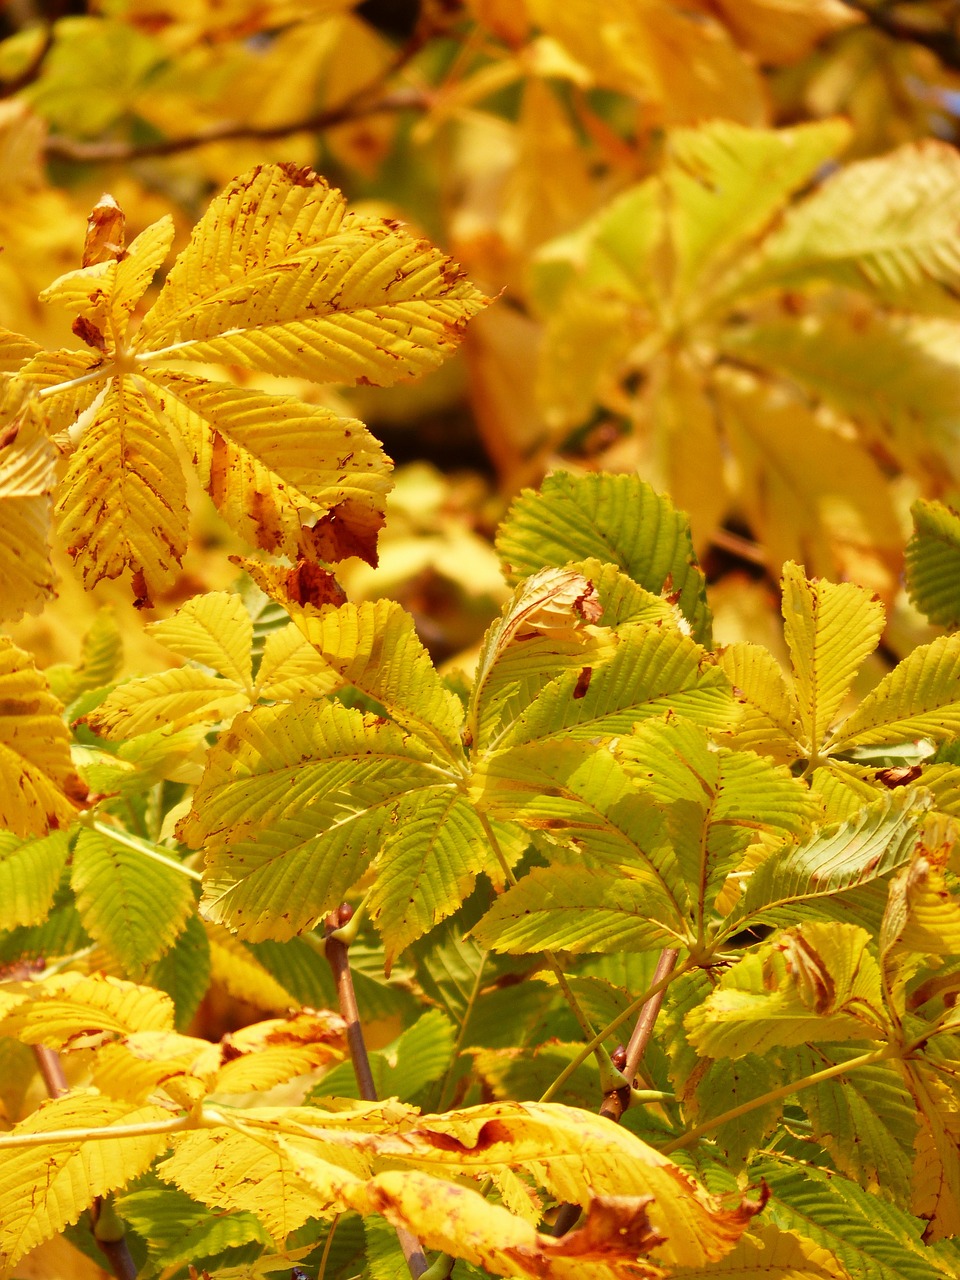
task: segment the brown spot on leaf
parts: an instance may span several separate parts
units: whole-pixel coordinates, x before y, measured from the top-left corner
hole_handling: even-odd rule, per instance
[[[101,352],[106,351],[106,340],[101,330],[91,321],[87,317],[79,316],[73,321],[71,328],[73,333],[89,346]]]
[[[923,771],[921,765],[915,764],[908,766],[893,767],[877,770],[875,775],[876,779],[889,789],[894,789],[906,785],[920,778]]]
[[[592,668],[588,666],[582,668],[578,676],[572,695],[573,699],[580,699],[584,697],[589,687],[592,675]]]
[[[290,601],[301,605],[308,604],[317,607],[328,604],[341,605],[346,601],[346,593],[332,572],[308,561],[301,560],[286,575],[285,581],[286,595]]]

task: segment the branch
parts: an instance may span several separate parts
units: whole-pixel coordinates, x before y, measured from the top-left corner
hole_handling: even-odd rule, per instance
[[[59,135],[48,136],[45,145],[46,155],[67,161],[80,163],[103,162],[122,162],[150,157],[161,157],[188,151],[212,143],[239,140],[273,140],[287,137],[300,132],[320,132],[340,124],[380,114],[397,113],[406,110],[425,110],[429,104],[428,96],[420,89],[399,89],[380,98],[367,102],[347,102],[326,110],[313,113],[300,119],[273,126],[257,126],[245,123],[221,123],[178,138],[169,138],[150,143],[139,144],[123,141],[81,142]]]
[[[360,1021],[348,956],[349,941],[344,939],[342,932],[353,918],[353,909],[346,903],[327,918],[325,951],[336,985],[340,1012],[346,1023],[346,1036],[356,1079],[361,1098],[367,1101],[377,1101],[378,1097]],[[396,1233],[413,1280],[418,1280],[429,1268],[419,1240],[405,1229],[397,1227]]]

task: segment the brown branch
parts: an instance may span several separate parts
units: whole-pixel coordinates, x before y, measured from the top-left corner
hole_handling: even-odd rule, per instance
[[[178,138],[169,138],[143,144],[120,141],[83,142],[57,135],[48,136],[45,145],[46,155],[79,163],[118,162],[172,155],[213,143],[240,140],[273,140],[288,137],[299,132],[319,132],[343,123],[381,114],[397,113],[406,110],[424,110],[428,105],[428,97],[423,91],[414,89],[400,89],[368,102],[347,102],[326,110],[316,112],[297,120],[271,126],[259,126],[243,123],[221,123]]]
[[[378,1097],[360,1021],[348,956],[348,943],[335,934],[352,919],[353,911],[349,904],[345,904],[327,917],[325,951],[336,985],[340,1012],[346,1023],[346,1036],[360,1097],[367,1101],[377,1101]],[[398,1226],[396,1233],[413,1280],[417,1280],[429,1267],[420,1242],[413,1234]]]

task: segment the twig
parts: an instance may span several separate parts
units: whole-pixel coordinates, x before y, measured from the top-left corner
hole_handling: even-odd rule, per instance
[[[41,40],[36,51],[28,64],[16,75],[0,84],[0,98],[7,98],[12,96],[34,82],[40,75],[47,57],[54,43],[54,29],[52,24],[48,24],[45,29]]]
[[[91,1230],[99,1248],[106,1258],[117,1280],[135,1280],[137,1269],[126,1241],[123,1223],[117,1216],[108,1199],[96,1196],[88,1212]],[[48,1094],[52,1098],[61,1097],[70,1091],[65,1077],[59,1055],[56,1051],[41,1045],[33,1045],[33,1053]]]
[[[362,119],[373,115],[396,113],[406,110],[425,110],[429,103],[428,96],[418,89],[399,89],[378,99],[365,103],[348,102],[295,120],[272,126],[257,126],[245,123],[222,123],[176,138],[168,138],[149,143],[137,144],[125,141],[81,142],[59,135],[52,135],[47,138],[45,148],[47,155],[71,162],[88,163],[137,160],[142,158],[167,156],[194,149],[212,143],[240,140],[270,140],[284,138],[300,132],[319,132],[349,121]]]
[[[348,956],[349,942],[343,938],[343,929],[353,917],[353,909],[346,903],[327,917],[325,951],[336,984],[340,1013],[346,1023],[346,1036],[356,1079],[361,1098],[367,1101],[377,1101],[378,1097],[360,1021]],[[407,1230],[397,1227],[396,1234],[412,1277],[417,1280],[429,1269],[420,1241]]]
[[[624,1076],[632,1084],[647,1047],[666,992],[666,985],[676,965],[679,952],[677,948],[665,948],[660,955],[652,981],[655,991],[642,1006],[620,1067]],[[598,1114],[618,1123],[631,1104],[630,1086],[608,1090],[605,1094]],[[554,1222],[554,1234],[559,1237],[571,1230],[580,1216],[581,1206],[573,1202],[561,1205]]]

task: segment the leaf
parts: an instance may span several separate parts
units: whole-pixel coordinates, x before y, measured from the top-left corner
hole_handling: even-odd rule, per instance
[[[746,642],[737,642],[719,649],[718,662],[730,681],[735,697],[744,704],[745,710],[733,728],[724,735],[735,746],[756,751],[787,763],[801,753],[802,734],[796,701],[785,680],[783,672],[775,657],[763,646]]]
[[[171,587],[187,544],[186,486],[172,439],[156,426],[154,410],[138,378],[119,375],[106,385],[73,453],[56,502],[57,529],[89,590],[100,578],[117,578],[129,567],[138,603],[149,607],[153,597]]]
[[[191,667],[169,669],[152,676],[125,682],[115,689],[91,712],[80,719],[100,736],[109,740],[122,740],[158,730],[173,733],[202,721],[212,723],[231,720],[235,714],[249,706],[249,696],[232,682]]]
[[[663,1274],[660,1267],[644,1265],[637,1256],[654,1248],[661,1238],[649,1223],[646,1198],[598,1198],[592,1202],[583,1225],[560,1238],[540,1234],[532,1224],[485,1200],[474,1190],[412,1171],[383,1173],[349,1195],[350,1201],[360,1212],[380,1212],[397,1228],[413,1233],[427,1248],[438,1249],[483,1268],[485,1274],[520,1276],[546,1280],[569,1280],[586,1274],[599,1280],[655,1280]],[[384,1270],[383,1277],[400,1274]]]
[[[848,1273],[841,1265],[835,1254],[794,1232],[782,1230],[770,1222],[756,1225],[738,1241],[726,1256],[706,1269],[680,1268],[671,1273],[678,1280],[707,1280],[711,1277],[729,1275],[741,1280],[751,1280],[751,1276],[764,1280],[848,1280]]]
[[[0,571],[4,585],[0,616],[7,622],[18,620],[26,612],[36,613],[45,601],[55,595],[56,576],[50,559],[49,530],[52,513],[52,493],[56,479],[55,451],[36,413],[27,407],[19,417],[2,421],[0,428],[0,499],[2,514],[0,522]]]
[[[171,946],[184,927],[187,918],[194,908],[194,895],[190,882],[184,875],[93,830],[82,830],[74,848],[71,878],[78,910],[86,930],[119,964],[124,972],[138,977]]]
[[[34,925],[44,920],[52,907],[56,890],[69,852],[68,837],[61,831],[39,839],[20,839],[10,831],[0,831],[0,928],[7,930],[22,925]]]
[[[785,840],[803,838],[819,810],[808,790],[784,769],[778,768],[748,752],[713,751],[704,730],[670,716],[664,721],[647,721],[617,744],[617,754],[634,784],[664,812],[671,842],[692,906],[691,918],[698,937],[703,937],[709,921],[717,915],[717,898],[729,874],[750,859],[762,859]]]
[[[207,592],[193,597],[170,617],[150,624],[148,630],[151,637],[181,658],[211,669],[248,692],[252,688],[251,651],[253,636],[252,622],[240,596],[226,592]]]
[[[377,867],[377,880],[367,900],[368,912],[385,942],[385,969],[388,975],[397,954],[458,908],[474,889],[477,874],[488,859],[487,838],[476,812],[463,795],[447,786],[420,789],[400,801],[391,820],[398,829],[388,837]]]
[[[618,630],[614,655],[595,672],[591,672],[586,688],[580,672],[568,670],[549,683],[511,725],[500,741],[506,746],[571,738],[583,741],[629,733],[639,721],[660,716],[668,710],[711,728],[724,729],[736,718],[737,710],[726,676],[694,641],[676,630],[637,624],[626,624]]]
[[[4,1205],[0,1230],[0,1265],[12,1266],[37,1245],[76,1221],[95,1199],[125,1185],[149,1166],[155,1155],[166,1145],[166,1137],[162,1134],[92,1141],[50,1142],[38,1147],[28,1147],[6,1154],[0,1176],[0,1204]],[[97,1130],[168,1120],[171,1114],[158,1106],[130,1107],[88,1092],[48,1100],[12,1130],[16,1134],[33,1134],[78,1128]]]
[[[950,508],[939,502],[918,499],[911,508],[915,530],[906,550],[906,571],[907,585],[911,600],[933,623],[955,629],[960,625],[960,595],[956,586],[960,572],[960,517]]]
[[[831,745],[834,750],[879,743],[895,743],[908,739],[925,737],[940,741],[960,734],[960,636],[942,636],[927,645],[918,646],[864,698],[834,736]]]
[[[808,901],[813,909],[843,912],[843,893],[885,877],[910,860],[915,846],[922,803],[912,792],[898,790],[863,808],[845,822],[825,826],[801,843],[770,856],[751,876],[736,918],[741,921],[765,915],[773,922],[788,924],[796,920],[798,906]]]
[[[0,1000],[0,1035],[14,1036],[29,1044],[40,1044],[59,1049],[69,1045],[78,1037],[83,1038],[100,1030],[123,1035],[141,1031],[172,1029],[173,1004],[164,993],[101,974],[85,975],[75,972],[67,972],[35,981],[6,985]]]
[[[271,1239],[254,1214],[215,1214],[205,1206],[167,1185],[158,1184],[126,1192],[115,1197],[115,1206],[121,1218],[149,1243],[151,1259],[159,1266],[170,1266],[179,1262],[215,1256],[227,1249],[251,1242],[268,1245]]]
[[[389,384],[436,366],[455,348],[465,322],[486,303],[449,259],[423,241],[417,241],[389,223],[345,214],[344,198],[310,170],[289,164],[260,166],[229,184],[212,202],[168,276],[160,295],[137,335],[136,350],[157,357],[227,362],[325,382]]]
[[[523,1169],[558,1199],[587,1205],[601,1196],[654,1197],[649,1216],[654,1229],[665,1238],[656,1259],[668,1264],[695,1265],[724,1256],[761,1205],[742,1199],[737,1207],[726,1209],[670,1161],[622,1127],[615,1127],[594,1114],[554,1104],[502,1102],[421,1118],[408,1128],[378,1137],[375,1144],[381,1156],[398,1158],[424,1169],[471,1174],[493,1172],[502,1165]]]
[[[574,867],[557,866],[548,868],[535,868],[497,900],[472,934],[480,944],[498,952],[520,954],[552,949],[581,953],[649,950],[682,942],[670,921],[664,921],[652,907],[648,886],[641,880],[633,880],[593,870],[588,878]]]
[[[917,1120],[912,1099],[896,1066],[882,1061],[804,1089],[797,1097],[811,1121],[813,1137],[825,1147],[839,1170],[869,1192],[905,1207],[909,1204],[912,1151],[917,1132]],[[796,1049],[784,1057],[791,1078],[802,1078],[856,1056],[858,1046],[847,1044],[818,1046]]]
[[[203,925],[195,913],[187,917],[183,930],[173,944],[147,972],[146,982],[169,995],[175,1005],[175,1029],[181,1033],[189,1026],[210,983],[210,948]]]
[[[42,834],[70,825],[87,798],[87,789],[72,766],[68,733],[61,717],[63,709],[34,665],[33,658],[6,637],[0,635],[0,824],[22,837]]]
[[[741,1057],[748,1052],[763,1053],[771,1048],[827,1040],[874,1040],[885,1034],[879,965],[866,948],[870,936],[856,925],[812,923],[782,932],[778,941],[748,955],[724,973],[714,991],[685,1018],[688,1035],[695,1048],[711,1057]]]
[[[795,677],[800,720],[810,754],[817,755],[862,662],[876,647],[884,626],[884,614],[880,602],[852,583],[836,584],[806,579],[800,566],[791,563],[784,566],[782,605],[786,638],[790,651]]]
[[[433,745],[442,758],[463,758],[459,734],[464,712],[459,699],[444,686],[416,632],[413,618],[398,603],[384,599],[358,605],[300,604],[288,594],[290,589],[265,576],[259,584],[283,604],[300,630],[328,666],[338,673],[341,683],[350,684],[383,706],[396,721]]]
[[[763,1178],[773,1192],[767,1215],[782,1230],[791,1230],[834,1253],[850,1275],[872,1280],[941,1280],[950,1273],[919,1240],[921,1227],[915,1219],[885,1200],[864,1191],[848,1179],[807,1163],[767,1156],[753,1165],[752,1176]]]
[[[397,1097],[402,1101],[411,1101],[429,1084],[439,1080],[451,1062],[454,1045],[453,1025],[444,1013],[432,1008],[421,1015],[416,1022],[384,1049],[370,1051],[370,1067],[379,1098]],[[325,1097],[360,1097],[352,1062],[345,1062],[325,1073],[319,1084],[314,1087],[307,1100],[321,1103]]]
[[[268,1090],[297,1076],[312,1072],[342,1058],[346,1051],[343,1020],[337,1014],[302,1011],[287,1018],[259,1022],[230,1033],[221,1042],[221,1065],[212,1082],[211,1092],[237,1094]]]
[[[821,188],[786,214],[782,226],[767,240],[758,264],[749,276],[749,288],[783,287],[818,279],[850,288],[868,291],[884,303],[924,312],[955,313],[954,291],[960,281],[960,260],[952,231],[960,208],[960,162],[952,148],[933,140],[902,147],[888,155],[858,162],[834,173]]]
[[[335,561],[356,555],[373,565],[377,562],[377,538],[384,521],[385,498],[392,485],[389,462],[379,444],[361,422],[290,397],[243,389],[182,374],[164,374],[157,409],[175,424],[190,450],[201,484],[230,528],[248,542],[276,555]]]
[[[596,474],[579,477],[557,471],[546,478],[539,492],[526,491],[516,500],[498,534],[497,549],[509,578],[516,580],[549,565],[561,567],[590,558],[615,565],[650,593],[671,597],[690,624],[694,638],[706,644],[710,638],[710,624],[705,592],[705,581],[694,554],[688,522],[670,503],[636,476]]]
[[[117,678],[123,659],[123,638],[112,608],[106,607],[98,611],[93,622],[83,638],[79,663],[74,666],[66,664],[47,667],[45,674],[55,695],[66,704],[71,703],[82,694],[100,689]]]

